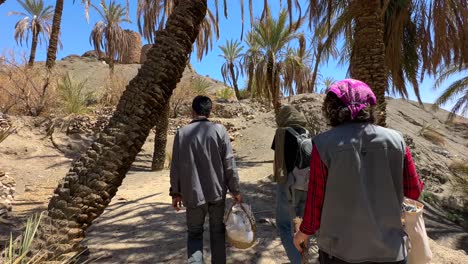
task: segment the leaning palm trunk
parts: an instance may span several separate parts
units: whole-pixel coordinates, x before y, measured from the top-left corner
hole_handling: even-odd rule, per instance
[[[147,60],[139,70],[137,75],[128,85],[109,123],[89,149],[76,160],[65,177],[56,189],[48,207],[48,215],[38,231],[38,240],[34,243],[35,250],[44,249],[51,250],[49,257],[57,256],[67,252],[74,251],[84,236],[84,232],[92,223],[94,219],[101,215],[113,198],[145,141],[152,127],[154,127],[161,112],[181,77],[187,63],[194,42],[198,34],[200,25],[206,13],[207,4],[206,0],[181,1],[168,19],[165,29],[157,32],[155,44],[148,52]]]
[[[46,68],[51,69],[54,67],[56,59],[58,43],[60,32],[61,23],[63,8],[64,0],[57,0],[56,2],[54,15],[53,20],[52,29],[50,37],[49,45],[47,53]]]
[[[377,123],[382,126],[386,126],[386,111],[385,92],[388,86],[385,64],[385,48],[383,40],[384,38],[384,23],[381,14],[381,0],[370,0],[368,1],[360,1],[359,12],[355,20],[356,26],[355,26],[353,51],[351,57],[350,65],[351,75],[354,79],[358,79],[368,84],[373,90],[377,98]]]
[[[170,110],[169,103],[166,103],[161,112],[158,118],[156,125],[154,144],[154,149],[152,165],[152,171],[156,171],[164,169],[164,166],[166,155],[167,133],[169,124],[169,114]]]
[[[29,66],[33,66],[34,64],[37,47],[39,34],[39,31],[33,29],[32,35],[33,35],[32,43],[31,48],[30,56],[28,64]]]

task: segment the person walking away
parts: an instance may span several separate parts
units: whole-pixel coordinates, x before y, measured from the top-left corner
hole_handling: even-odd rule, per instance
[[[303,114],[296,110],[293,106],[286,105],[281,107],[279,112],[276,118],[277,128],[273,142],[272,147],[274,151],[274,179],[277,184],[276,209],[276,225],[284,248],[291,263],[296,264],[301,264],[301,253],[294,247],[293,240],[293,219],[296,217],[302,217],[304,210],[307,192],[309,173],[309,160],[312,143],[311,144],[309,132],[305,128],[307,121]],[[301,153],[301,148],[308,144],[310,145],[309,153],[305,163],[307,164],[306,168],[300,165]]]
[[[219,264],[226,263],[225,226],[223,222],[226,194],[228,190],[236,202],[241,203],[241,198],[239,187],[239,180],[229,135],[224,126],[208,121],[212,107],[212,101],[207,96],[197,96],[193,101],[192,106],[194,118],[191,123],[179,129],[176,134],[173,146],[173,157],[170,172],[170,181],[171,187],[170,192],[173,202],[173,206],[176,210],[180,210],[182,203],[187,208],[186,213],[187,230],[188,234],[187,245],[188,263],[203,263],[203,228],[206,214],[209,215],[210,242],[212,257],[212,263]]]
[[[406,263],[406,243],[408,238],[404,231],[401,220],[404,196],[417,200],[424,186],[416,172],[409,149],[400,133],[374,124],[373,107],[376,103],[375,95],[367,84],[357,80],[345,79],[334,84],[329,88],[322,108],[324,116],[329,120],[332,129],[314,137],[311,161],[311,172],[303,222],[294,239],[295,246],[300,250],[300,243],[319,230],[318,241],[320,263],[330,264],[361,263]]]

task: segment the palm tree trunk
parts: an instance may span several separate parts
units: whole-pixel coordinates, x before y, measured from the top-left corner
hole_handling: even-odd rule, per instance
[[[32,33],[33,37],[32,40],[31,51],[29,60],[28,64],[31,68],[34,64],[35,58],[38,41],[38,39],[39,31],[35,30],[34,29]]]
[[[353,39],[354,41],[350,64],[350,70],[352,78],[361,80],[369,85],[374,92],[377,98],[377,123],[382,126],[386,126],[386,108],[385,95],[388,85],[386,74],[386,69],[384,61],[385,54],[384,37],[384,23],[381,14],[381,0],[370,0],[368,1],[357,1],[362,3],[358,10],[360,10],[360,14],[356,16],[356,25]]]
[[[114,41],[111,37],[111,33],[107,34],[108,40],[107,38],[108,52],[108,63],[110,71],[110,75],[112,76],[114,72],[115,58],[115,46],[113,42]]]
[[[241,98],[237,83],[237,79],[235,75],[234,69],[234,65],[231,63],[230,62],[229,67],[230,72],[233,82],[233,84],[236,96],[236,97],[239,101]]]
[[[154,149],[152,165],[152,171],[158,171],[164,169],[164,165],[166,157],[167,134],[169,123],[169,110],[170,112],[169,102],[167,102],[158,118],[156,122],[156,126],[154,144]]]
[[[49,45],[47,53],[46,66],[49,70],[53,68],[55,64],[57,52],[58,43],[60,32],[61,23],[63,8],[64,0],[57,0],[56,2],[54,15],[53,20],[52,29],[50,37]]]
[[[249,65],[248,74],[248,79],[247,92],[250,96],[251,98],[252,96],[252,90],[253,80],[254,68],[252,64],[250,67]]]
[[[34,242],[33,253],[40,249],[54,249],[49,253],[54,257],[74,250],[84,236],[84,232],[92,223],[94,219],[101,215],[113,198],[145,141],[152,127],[156,125],[158,117],[171,96],[173,90],[180,80],[191,53],[193,44],[198,34],[201,23],[206,14],[207,0],[192,0],[180,2],[169,17],[165,29],[157,32],[155,45],[149,50],[146,61],[141,67],[136,76],[127,86],[109,123],[89,149],[76,160],[65,177],[56,189],[49,203],[46,219],[42,223],[39,229],[37,238]]]
[[[316,85],[318,71],[318,67],[320,63],[321,54],[323,49],[319,45],[315,59],[315,61],[312,78],[311,82],[312,86],[310,91],[307,92],[313,93],[317,91],[317,83]]]
[[[279,101],[279,87],[275,87],[277,86],[275,80],[276,78],[275,73],[273,68],[274,64],[274,62],[272,58],[270,58],[268,62],[267,71],[267,81],[269,90],[271,94],[272,103],[276,114],[279,112],[279,107],[280,109],[281,104]]]

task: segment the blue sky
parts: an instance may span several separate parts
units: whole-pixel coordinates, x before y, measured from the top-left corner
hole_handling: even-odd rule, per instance
[[[61,40],[63,44],[63,49],[58,52],[58,59],[71,54],[81,55],[86,51],[93,49],[88,39],[93,26],[99,19],[99,15],[93,10],[91,11],[89,24],[85,21],[84,8],[81,4],[81,0],[76,0],[74,5],[72,0],[66,0],[63,15]],[[196,71],[202,75],[207,75],[218,80],[222,80],[220,69],[223,63],[223,59],[219,56],[220,52],[218,46],[225,44],[227,39],[236,39],[240,38],[241,31],[240,6],[238,1],[228,0],[228,6],[229,19],[222,18],[220,22],[220,39],[214,41],[213,48],[199,63],[196,59],[196,55],[192,56],[191,61]],[[10,50],[14,50],[17,55],[23,52],[29,57],[29,46],[26,45],[20,46],[14,41],[14,24],[23,17],[13,15],[7,17],[7,13],[11,11],[22,11],[20,6],[16,0],[8,0],[0,8],[0,53],[8,52]],[[319,70],[324,77],[332,77],[337,81],[346,77],[347,65],[343,66],[338,65],[335,60],[331,60],[322,64]],[[431,88],[434,82],[432,78],[426,77],[423,83],[420,85],[422,98],[424,102],[432,103],[441,91],[435,91]],[[126,29],[131,29],[137,32],[136,15],[136,0],[131,0],[130,13],[132,24],[125,23],[121,26]],[[36,58],[37,61],[43,61],[46,57],[46,44],[38,47]],[[255,1],[254,11],[256,16],[259,16],[262,9],[263,1]],[[249,28],[249,21],[247,4],[246,0],[245,29]],[[277,14],[279,10],[279,3],[271,6],[273,14]],[[54,5],[56,0],[44,0],[47,5]],[[239,80],[240,87],[244,86],[244,80]],[[410,99],[416,99],[411,92]],[[118,2],[124,3],[124,0],[119,0]],[[99,0],[93,0],[97,4]],[[209,1],[211,5],[215,1]],[[269,1],[277,3],[280,1]],[[222,6],[220,12],[222,14]]]

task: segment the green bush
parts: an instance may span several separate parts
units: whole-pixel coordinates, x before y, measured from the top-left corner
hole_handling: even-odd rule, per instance
[[[235,93],[234,92],[231,88],[227,87],[225,87],[225,88],[218,91],[217,90],[216,96],[220,99],[225,100],[229,100],[233,98]]]
[[[87,103],[95,98],[92,92],[85,92],[86,84],[86,80],[81,82],[76,83],[72,79],[69,74],[64,75],[57,84],[57,90],[60,98],[62,102],[62,109],[64,113],[69,114],[81,114],[87,112]]]
[[[198,95],[207,95],[208,91],[211,86],[211,84],[207,81],[204,79],[200,77],[196,77],[191,84],[191,88],[197,96]]]

